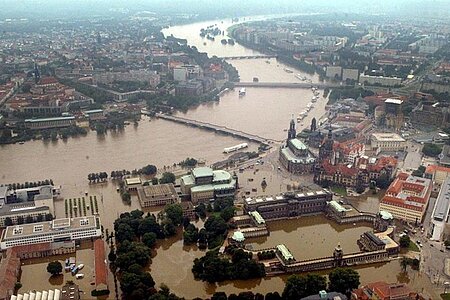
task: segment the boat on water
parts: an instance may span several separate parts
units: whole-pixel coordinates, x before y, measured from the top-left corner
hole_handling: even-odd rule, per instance
[[[241,143],[243,144],[239,144],[231,147],[224,148],[223,153],[229,153],[237,151],[241,149],[247,148],[248,146],[248,144],[246,143]]]
[[[241,88],[239,91],[239,96],[243,96],[246,95],[246,89],[245,88]]]
[[[314,104],[317,100],[319,98],[317,96],[313,96],[311,100]]]
[[[284,71],[288,73],[293,73],[293,71],[287,68],[284,68]]]

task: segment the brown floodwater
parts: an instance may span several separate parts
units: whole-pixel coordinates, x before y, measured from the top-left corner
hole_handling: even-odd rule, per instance
[[[87,136],[53,142],[33,141],[22,144],[0,146],[0,183],[24,182],[52,178],[57,185],[62,185],[62,197],[67,198],[79,197],[86,192],[97,196],[100,216],[104,227],[111,230],[114,221],[120,213],[140,208],[136,196],[132,197],[131,205],[124,204],[116,191],[116,185],[111,181],[98,184],[88,184],[87,175],[92,172],[139,168],[147,164],[156,164],[160,169],[189,157],[205,160],[208,165],[228,157],[222,153],[223,148],[245,142],[240,139],[157,119],[150,121],[145,117],[137,127],[128,126],[121,132],[109,132],[104,138],[91,131]],[[239,98],[236,90],[224,94],[218,102],[201,105],[179,115],[229,127],[273,139],[284,139],[292,114],[296,117],[306,106],[313,94],[307,89],[290,89],[248,88],[246,96]],[[159,242],[151,268],[151,273],[157,284],[165,283],[176,293],[189,299],[196,297],[205,297],[217,291],[236,293],[246,290],[257,292],[282,291],[287,275],[256,280],[227,282],[211,285],[194,279],[191,270],[194,258],[203,256],[204,252],[194,247],[183,247],[180,232],[176,237]],[[339,241],[347,252],[356,251],[356,240],[360,233],[368,229],[364,226],[338,226],[321,217],[312,217],[285,222],[273,222],[269,225],[272,231],[271,236],[248,241],[259,247],[268,247],[284,241],[298,259],[327,255]],[[223,29],[232,24],[229,20],[223,20],[177,26],[165,29],[165,33],[188,39],[188,43],[211,55],[224,56],[252,55],[258,53],[237,44],[233,46],[220,44],[220,39],[213,43],[199,38],[199,29],[215,23]],[[285,190],[288,184],[298,184],[298,180],[277,170],[274,165],[266,165],[256,172],[256,166],[239,175],[244,184],[243,191],[249,191],[256,187],[258,192],[251,192],[252,197],[258,194],[276,194]],[[398,261],[358,268],[362,283],[383,280],[390,282],[406,281],[419,291],[423,287],[431,293],[433,289],[426,277],[417,272],[409,270],[407,276],[402,275]],[[299,70],[289,73],[284,71],[285,66],[271,59],[270,64],[261,59],[229,61],[238,68],[243,81],[249,81],[256,77],[263,81],[296,82],[295,74],[302,74]],[[45,268],[47,261],[31,261],[24,265],[23,290],[42,290],[62,285],[67,278],[58,278],[50,280]],[[297,125],[301,128],[309,125],[313,116],[319,118],[325,111],[325,100],[320,98],[306,119]],[[89,266],[93,251],[87,248],[78,254]],[[64,201],[55,202],[56,217],[64,217]],[[265,177],[269,185],[264,192],[259,188],[261,179]],[[249,151],[257,150],[257,144],[249,143]],[[90,292],[88,279],[83,285]],[[304,74],[307,78],[318,79]],[[151,209],[156,213],[160,208]]]
[[[308,89],[260,88],[247,88],[245,96],[239,97],[237,89],[224,94],[219,102],[207,103],[190,110],[185,113],[179,112],[177,115],[206,122],[210,122],[264,137],[277,140],[282,140],[286,138],[287,134],[285,130],[289,128],[289,124],[292,118],[297,118],[298,114],[305,109],[310,102],[313,95],[312,91]],[[307,117],[300,122],[296,124],[298,132],[303,128],[310,126],[313,116],[318,120],[325,112],[326,99],[320,98],[314,105]]]
[[[272,291],[277,291],[281,293],[288,275],[269,277],[261,279],[229,281],[213,284],[195,280],[191,271],[194,259],[203,256],[204,252],[195,247],[184,247],[180,232],[177,236],[159,243],[156,254],[151,265],[151,273],[157,284],[165,283],[172,291],[189,299],[196,297],[207,297],[215,292],[222,291],[228,294],[237,293],[248,290],[264,294]],[[359,251],[355,241],[361,233],[370,229],[367,225],[338,225],[322,216],[313,216],[285,221],[267,222],[271,232],[269,237],[249,239],[248,242],[253,245],[255,249],[273,247],[280,243],[286,244],[297,260],[330,255],[337,243],[341,243],[345,252]],[[406,282],[416,289],[421,291],[423,286],[432,294],[432,287],[427,277],[418,272],[408,268],[408,272],[403,275],[398,259],[390,262],[357,267],[362,284],[382,280],[389,282]],[[326,276],[328,271],[318,272]]]

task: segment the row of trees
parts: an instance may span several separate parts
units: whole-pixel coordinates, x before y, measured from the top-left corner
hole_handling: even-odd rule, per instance
[[[43,140],[49,140],[56,141],[58,138],[58,136],[63,139],[67,139],[69,137],[75,137],[81,135],[86,135],[88,131],[84,128],[78,126],[74,126],[76,125],[65,128],[57,129],[53,129],[43,130],[40,132]]]
[[[115,237],[118,244],[116,253],[113,249],[107,256],[112,263],[115,272],[118,268],[120,272],[119,280],[125,299],[144,299],[149,295],[157,293],[154,287],[155,284],[150,274],[146,269],[151,262],[150,249],[154,248],[157,240],[176,234],[176,227],[183,223],[182,209],[179,204],[173,204],[165,207],[164,211],[160,215],[160,221],[153,215],[150,214],[144,215],[143,211],[137,210],[121,214],[119,218],[114,222]],[[163,293],[166,290],[162,289]]]
[[[6,186],[9,188],[7,189],[13,190],[20,189],[37,187],[47,185],[52,185],[54,184],[52,179],[45,179],[47,180],[31,182],[19,183],[15,183],[3,185],[0,185],[1,186]]]
[[[142,174],[151,176],[156,174],[157,172],[157,167],[153,165],[150,164],[145,166],[140,169],[135,169],[131,171],[127,170],[117,170],[111,171],[110,176],[111,179],[120,179],[127,175],[138,175]],[[106,179],[108,178],[108,174],[105,172],[101,172],[97,173],[90,173],[87,178],[91,181],[96,181]]]
[[[231,256],[231,261],[227,258],[219,256],[218,251],[208,251],[204,257],[194,259],[194,265],[192,269],[195,278],[212,283],[215,282],[220,282],[226,280],[260,278],[265,276],[265,270],[263,264],[259,263],[252,259],[252,254],[239,248],[229,247],[226,252]]]
[[[92,173],[88,174],[88,179],[90,183],[93,182],[98,182],[107,180],[108,176],[109,175],[105,172],[101,172],[99,173]]]
[[[144,269],[151,263],[150,250],[155,244],[157,238],[164,238],[164,233],[163,229],[157,221],[155,216],[148,214],[144,217],[144,213],[139,210],[135,210],[128,213],[122,213],[118,219],[114,222],[115,237],[118,244],[116,253],[113,249],[108,256],[111,263],[113,271],[120,270],[119,282],[125,299],[145,299],[144,295],[149,295],[154,292],[154,281],[150,274]]]
[[[180,166],[184,168],[189,167],[195,167],[198,163],[198,161],[194,158],[189,158],[189,157],[179,163],[177,164]]]

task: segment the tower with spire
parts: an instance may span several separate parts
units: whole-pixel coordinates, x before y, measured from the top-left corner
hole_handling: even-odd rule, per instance
[[[292,114],[292,118],[290,123],[290,127],[288,131],[288,141],[292,139],[295,139],[296,138],[296,134],[295,123],[293,115]]]
[[[35,63],[34,66],[34,75],[35,83],[37,84],[39,82],[40,78],[40,74],[37,63]]]

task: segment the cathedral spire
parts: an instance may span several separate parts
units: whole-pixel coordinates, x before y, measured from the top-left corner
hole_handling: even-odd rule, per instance
[[[288,133],[288,140],[290,140],[296,138],[296,131],[295,126],[294,115],[292,115],[292,118],[290,123],[290,127]]]

